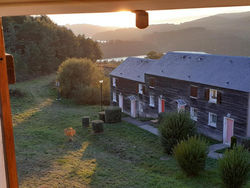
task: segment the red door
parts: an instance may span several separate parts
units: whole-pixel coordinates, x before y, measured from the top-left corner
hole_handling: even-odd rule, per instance
[[[162,99],[161,102],[161,112],[165,112],[165,100]]]

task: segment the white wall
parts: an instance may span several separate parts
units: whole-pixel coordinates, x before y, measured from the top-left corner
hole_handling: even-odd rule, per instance
[[[3,188],[7,188],[6,179],[5,165],[4,154],[2,134],[2,130],[1,117],[0,118],[0,187]]]

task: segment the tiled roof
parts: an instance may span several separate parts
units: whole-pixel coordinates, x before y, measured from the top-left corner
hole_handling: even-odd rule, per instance
[[[154,60],[141,58],[137,58],[129,57],[121,64],[109,74],[112,76],[114,76],[128,79],[144,83],[144,73],[151,69],[152,63],[153,65],[156,61]]]
[[[135,63],[133,63],[129,57],[124,63],[126,63],[126,72],[131,74],[125,78],[139,81],[135,79],[134,70],[139,68],[140,76],[141,78],[143,73],[164,77],[181,80],[204,84],[214,86],[248,92],[250,92],[250,57],[214,55],[204,53],[184,52],[169,52],[159,60],[155,60],[149,63],[150,64],[143,63],[139,66]],[[117,69],[121,72],[124,70],[120,69]],[[144,78],[140,80],[144,82]],[[112,73],[117,71],[115,69]],[[136,61],[139,61],[138,57]],[[122,63],[120,66],[124,65]]]

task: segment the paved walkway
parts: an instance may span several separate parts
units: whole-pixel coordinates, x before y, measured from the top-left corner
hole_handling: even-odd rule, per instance
[[[216,144],[209,146],[209,150],[208,157],[215,159],[219,159],[219,158],[223,157],[223,154],[215,152],[215,151],[219,150],[230,147],[224,144],[220,143],[221,144]]]
[[[159,134],[158,129],[150,125],[149,126],[149,122],[144,122],[134,119],[130,117],[123,117],[122,120],[135,125],[139,127],[140,128],[152,133],[153,134],[159,136]],[[209,150],[208,157],[215,159],[218,159],[222,157],[224,155],[216,152],[215,151],[223,149],[228,147],[230,147],[221,143],[220,144],[216,144],[209,146]]]
[[[143,129],[149,131],[147,132],[151,132],[151,133],[156,135],[159,136],[158,129],[150,125],[149,126],[149,122],[144,122],[134,119],[130,117],[124,117],[126,118],[122,118],[122,120],[135,125]]]

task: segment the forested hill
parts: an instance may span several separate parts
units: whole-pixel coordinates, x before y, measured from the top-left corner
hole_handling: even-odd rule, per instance
[[[53,23],[47,16],[32,17],[30,16],[21,16],[17,17],[4,17],[3,22],[6,51],[11,54],[14,55],[17,78],[18,81],[29,79],[54,72],[55,72],[60,64],[67,58],[73,57],[82,58],[86,57],[95,60],[101,57],[102,54],[97,42],[86,38],[82,35],[75,36],[71,30]]]

